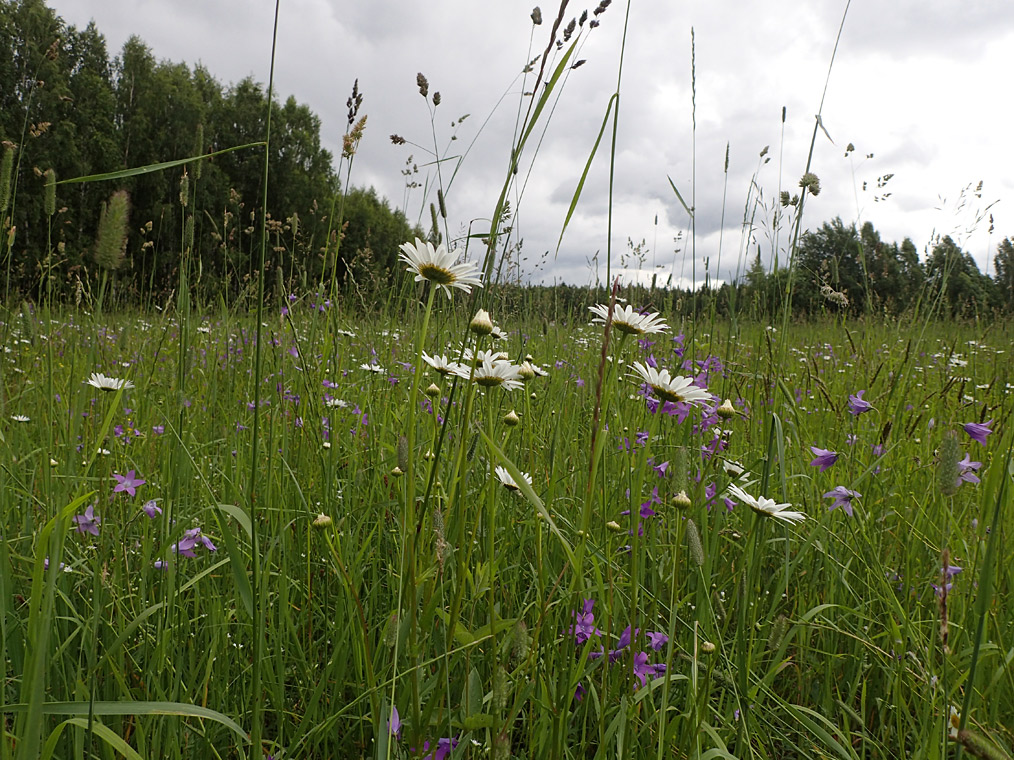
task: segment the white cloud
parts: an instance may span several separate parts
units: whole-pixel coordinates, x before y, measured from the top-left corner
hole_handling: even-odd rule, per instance
[[[688,219],[666,180],[670,176],[688,201],[696,190],[696,270],[717,266],[719,229],[722,233],[721,270],[711,276],[728,280],[746,244],[739,230],[755,173],[770,213],[780,188],[794,192],[807,163],[813,129],[844,4],[757,3],[651,0],[632,4],[622,80],[613,209],[614,270],[629,238],[646,241],[656,262],[673,262],[673,239],[682,233],[674,276],[690,276]],[[1006,137],[1014,112],[1007,93],[1010,49],[1014,48],[1014,7],[1004,0],[957,3],[903,0],[887,4],[851,4],[827,91],[822,119],[836,144],[818,134],[811,163],[824,191],[807,204],[805,223],[813,227],[840,215],[846,222],[870,220],[888,241],[911,236],[921,250],[934,232],[956,232],[982,268],[1001,237],[1014,233],[1004,202],[992,207],[997,231],[989,238],[985,224],[968,234],[974,203],[955,213],[952,200],[967,184],[985,181],[980,205],[1014,196],[1014,151]],[[275,90],[307,104],[322,117],[324,144],[337,155],[346,125],[345,101],[357,77],[369,122],[353,170],[353,183],[373,186],[399,207],[405,194],[402,170],[409,154],[420,167],[429,160],[421,148],[391,145],[392,132],[431,147],[429,110],[415,87],[416,72],[423,71],[444,100],[433,118],[439,146],[454,155],[470,149],[448,195],[452,230],[480,228],[490,215],[503,182],[523,88],[518,72],[545,47],[555,7],[543,6],[544,24],[532,30],[527,5],[454,0],[414,3],[397,0],[337,4],[326,0],[294,0],[281,6]],[[551,251],[537,278],[584,283],[595,277],[587,261],[606,256],[609,130],[606,134],[557,258],[553,256],[567,209],[614,89],[625,5],[615,1],[577,55],[588,63],[571,73],[545,133],[533,137],[521,164],[522,178],[538,145],[536,164],[517,209],[516,230],[531,261]],[[268,79],[273,3],[229,0],[54,0],[57,13],[78,26],[94,17],[114,53],[131,33],[139,35],[159,58],[203,64],[225,84],[250,75],[263,82]],[[694,27],[696,50],[696,136],[692,128],[690,31]],[[765,261],[771,258],[769,237],[758,219],[749,257],[760,243]],[[429,220],[418,189],[409,196],[408,217]],[[472,114],[457,130],[458,140],[449,143],[452,120]],[[770,162],[759,166],[758,153],[767,145]],[[876,179],[894,173],[886,188],[876,189]],[[727,143],[730,154],[728,176],[723,169]],[[844,157],[849,141],[857,151]]]

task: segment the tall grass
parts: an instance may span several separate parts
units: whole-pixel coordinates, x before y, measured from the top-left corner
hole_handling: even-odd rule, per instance
[[[472,230],[460,246],[482,275],[484,287],[438,294],[439,277],[401,278],[370,313],[322,280],[316,290],[256,282],[256,312],[194,303],[185,249],[175,309],[135,315],[25,304],[7,308],[0,333],[5,348],[0,430],[0,646],[5,656],[1,757],[513,757],[947,757],[968,750],[1001,758],[1014,741],[1014,642],[1009,501],[1011,429],[1010,326],[858,323],[755,325],[745,318],[694,323],[692,306],[668,308],[658,331],[615,309],[644,290],[613,288],[601,322],[586,314],[547,315],[531,300],[509,313],[497,279],[511,242],[505,227],[523,156],[535,172],[538,140],[563,93],[573,56],[590,29],[582,22],[559,50],[552,42],[567,24],[562,4],[520,121],[488,230]],[[689,378],[711,398],[702,405],[665,404],[632,373],[635,361]],[[450,241],[451,180],[436,175],[432,238]],[[748,506],[733,486],[806,515],[791,526]],[[480,350],[507,354],[496,365],[511,382],[481,381]],[[94,371],[132,382],[108,393],[85,382]],[[601,128],[619,118],[620,73]],[[180,200],[198,215],[199,172]],[[455,373],[439,373],[422,353],[458,364]],[[490,334],[473,315],[482,307],[502,330]],[[795,245],[802,225],[800,203],[787,234]],[[269,230],[261,224],[261,278]]]

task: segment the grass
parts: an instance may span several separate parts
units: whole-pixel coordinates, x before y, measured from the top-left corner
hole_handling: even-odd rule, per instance
[[[0,647],[5,655],[1,757],[528,757],[859,758],[1005,756],[1014,741],[1014,633],[1008,480],[1011,476],[1010,326],[942,325],[925,313],[912,322],[796,324],[787,313],[777,329],[736,319],[692,322],[676,304],[658,333],[560,310],[552,321],[523,296],[510,312],[494,278],[511,248],[510,205],[522,149],[545,128],[583,36],[581,32],[539,67],[529,108],[521,108],[510,168],[474,262],[487,287],[438,295],[433,281],[399,280],[369,313],[331,280],[290,294],[281,279],[271,301],[259,280],[256,316],[228,303],[212,308],[189,299],[194,261],[181,257],[179,298],[167,312],[127,313],[24,303],[4,310],[0,338],[5,348],[0,405]],[[513,380],[525,358],[544,370],[508,391],[467,363],[457,375],[438,374],[421,353],[463,362],[464,350],[504,352],[503,377]],[[660,405],[630,370],[635,361],[690,378],[710,396],[702,405]],[[806,519],[790,525],[748,505],[733,484],[757,502],[789,504]],[[489,309],[505,338],[469,328],[477,307]],[[132,386],[104,392],[86,382],[93,371],[130,381]],[[450,237],[442,197],[430,237]],[[599,136],[618,115],[620,73]],[[990,434],[975,441],[965,424],[990,422]],[[827,497],[836,487],[855,493],[847,507]],[[635,288],[622,294],[644,308],[649,294]],[[872,407],[863,413],[848,397],[861,391]],[[198,172],[185,195],[198,204]]]
[[[22,314],[8,328],[3,470],[8,707],[34,696],[94,706],[88,715],[149,757],[248,753],[235,728],[250,730],[253,527],[244,505],[243,474],[257,466],[263,630],[264,746],[276,757],[373,756],[398,756],[441,737],[455,737],[466,751],[561,757],[605,753],[765,756],[947,756],[947,712],[971,692],[969,726],[1009,744],[1003,718],[1013,713],[1010,549],[989,538],[1009,530],[1009,514],[994,515],[1005,474],[1011,409],[1003,326],[982,342],[958,328],[933,340],[836,325],[693,335],[611,342],[602,361],[602,326],[513,323],[501,345],[514,359],[531,353],[550,373],[510,392],[421,373],[418,385],[439,384],[440,396],[418,395],[413,450],[403,444],[419,348],[415,331],[384,315],[362,319],[298,299],[266,322],[259,411],[248,318],[197,319],[189,351],[177,350],[182,333],[175,317]],[[704,382],[716,398],[734,398],[738,415],[726,421],[694,408],[685,421],[649,411],[625,365],[649,357]],[[748,493],[794,504],[808,519],[792,527],[723,503],[729,460],[745,466]],[[982,483],[940,489],[940,450],[951,430],[961,451],[982,462]],[[435,303],[426,348],[431,354],[457,344],[465,314],[441,296]],[[666,673],[640,684],[630,654],[601,658],[628,625],[643,632],[626,651],[646,652]],[[183,558],[170,549],[197,525],[218,549]],[[93,370],[131,379],[136,388],[105,393],[83,383]],[[531,474],[532,488],[508,492],[490,472],[498,465]],[[860,493],[851,518],[822,495],[838,484]],[[572,629],[586,598],[599,633],[579,642]],[[415,463],[416,509],[406,509],[407,478],[394,471],[401,457]],[[967,684],[980,609],[986,610],[975,690]],[[87,502],[101,518],[98,537],[72,528]],[[824,473],[809,465],[811,445],[836,451],[840,458]],[[960,424],[993,418],[986,447],[969,439]],[[944,549],[958,572],[944,601],[937,593]],[[848,395],[862,389],[875,409],[856,418],[848,412]],[[249,430],[257,413],[263,435],[258,461],[250,462]],[[146,480],[133,496],[113,488],[130,469]],[[400,742],[384,730],[392,702],[403,720]],[[729,431],[713,456],[701,456],[717,428]],[[632,530],[643,503],[655,511],[639,536]],[[40,738],[63,725],[38,715]],[[648,630],[670,637],[657,652],[649,646]],[[153,498],[163,513],[150,520],[140,506]],[[590,482],[594,430],[601,458]],[[81,746],[81,728],[55,741]],[[126,715],[108,712],[126,699],[136,707]],[[946,600],[947,650],[939,631]],[[180,356],[192,358],[184,375],[175,366]],[[787,366],[773,360],[786,344]],[[515,409],[520,425],[503,422]]]

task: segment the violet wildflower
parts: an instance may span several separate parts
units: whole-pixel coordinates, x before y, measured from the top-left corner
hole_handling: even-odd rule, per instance
[[[76,530],[80,533],[89,533],[96,536],[99,535],[99,526],[101,519],[95,514],[93,505],[90,504],[83,515],[76,515],[73,519],[76,524]]]
[[[966,453],[963,459],[959,461],[958,465],[959,469],[959,475],[957,481],[957,486],[964,482],[972,483],[976,484],[981,482],[980,478],[977,476],[976,471],[982,467],[982,462],[970,461],[970,455]]]
[[[862,398],[866,390],[859,390],[855,395],[850,394],[848,398],[849,404],[849,412],[855,416],[858,416],[869,411],[873,408],[871,404]]]
[[[985,446],[986,444],[986,437],[993,432],[990,427],[994,421],[991,419],[985,423],[967,423],[963,425],[964,431],[974,440]]]
[[[575,622],[567,632],[574,634],[577,644],[582,644],[593,636],[601,635],[601,631],[594,626],[594,616],[592,609],[595,602],[593,599],[585,599],[583,605],[581,613],[574,611],[573,615]]]
[[[388,722],[388,729],[390,734],[400,739],[401,737],[402,725],[398,711],[396,706],[392,706],[392,712],[391,717]]]
[[[654,651],[658,651],[668,643],[669,638],[666,634],[659,632],[648,632],[647,634],[650,646]]]
[[[146,483],[144,479],[137,477],[133,468],[124,477],[114,472],[113,477],[117,480],[117,484],[114,488],[114,493],[122,492],[126,492],[132,497],[136,495],[136,488]]]
[[[207,536],[202,535],[200,527],[196,527],[185,531],[182,539],[172,546],[172,551],[181,555],[192,558],[196,557],[195,549],[202,545],[209,551],[213,552],[218,550]]]
[[[856,491],[849,490],[843,486],[837,486],[830,491],[823,494],[824,498],[831,498],[834,500],[828,510],[831,511],[839,507],[843,509],[849,517],[853,517],[853,511],[852,500],[856,498],[861,498],[862,494]]]
[[[162,508],[158,506],[155,499],[151,499],[142,505],[142,509],[150,519],[154,519],[163,512]]]
[[[811,445],[810,450],[816,456],[810,463],[811,466],[818,467],[820,472],[824,472],[837,462],[838,455],[836,452],[819,448]]]

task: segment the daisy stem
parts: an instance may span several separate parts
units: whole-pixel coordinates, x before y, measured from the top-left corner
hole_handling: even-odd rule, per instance
[[[415,558],[416,524],[416,482],[415,419],[417,400],[422,379],[422,353],[425,347],[428,327],[437,288],[431,284],[422,323],[420,327],[413,383],[410,393],[406,431],[408,457],[405,478],[405,504],[402,527],[402,564],[400,576],[403,582],[399,585],[399,609],[406,608],[409,618],[409,657],[413,659],[417,656],[417,619]],[[418,670],[410,666],[412,696],[413,726],[419,726],[419,713]],[[390,702],[394,705],[394,694],[397,682],[396,676],[392,681]],[[396,669],[398,660],[397,643],[394,658]]]

